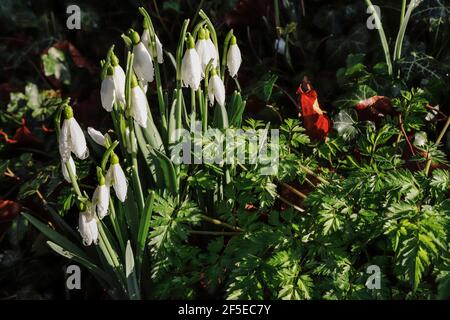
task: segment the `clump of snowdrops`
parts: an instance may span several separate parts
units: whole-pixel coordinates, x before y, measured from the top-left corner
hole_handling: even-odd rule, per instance
[[[142,32],[131,29],[122,35],[128,53],[125,61],[121,63],[112,46],[102,63],[102,80],[100,92],[102,106],[112,117],[113,128],[106,133],[90,127],[86,130],[96,150],[101,149],[100,157],[90,154],[84,130],[79,126],[68,100],[55,116],[63,176],[72,186],[79,212],[78,227],[79,237],[63,219],[54,214],[54,218],[65,233],[86,246],[96,246],[97,258],[65,236],[29,215],[25,216],[50,239],[49,246],[60,254],[85,266],[108,291],[111,297],[137,299],[142,297],[142,286],[149,282],[147,243],[155,197],[168,197],[180,205],[185,199],[180,191],[183,180],[182,168],[171,160],[171,149],[181,138],[179,130],[183,128],[192,129],[198,120],[204,132],[210,125],[225,130],[229,125],[229,114],[235,124],[239,126],[245,104],[237,90],[227,98],[224,83],[226,76],[234,79],[238,89],[237,75],[242,60],[236,37],[231,30],[224,40],[223,46],[219,46],[216,32],[211,22],[204,12],[200,12],[201,21],[188,32],[189,20],[184,20],[175,56],[168,53],[164,57],[164,48],[145,9],[139,8],[143,18]],[[75,160],[84,161],[90,157],[97,164],[96,185],[94,192],[82,189],[77,177]],[[168,90],[164,90],[161,75],[163,63],[173,65],[175,69],[176,83],[171,100]],[[156,92],[156,106],[150,103],[148,97]],[[208,222],[221,223],[204,215],[199,216]],[[214,117],[207,118],[213,111]]]

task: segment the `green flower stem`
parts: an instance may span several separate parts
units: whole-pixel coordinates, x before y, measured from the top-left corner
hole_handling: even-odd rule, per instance
[[[158,63],[155,59],[154,64],[155,76],[156,84],[156,88],[157,92],[159,109],[161,118],[161,122],[163,130],[162,134],[165,136],[168,129],[167,118],[167,107],[165,103],[162,86],[162,83],[160,73],[160,68]]]
[[[184,50],[184,45],[186,37],[187,28],[189,24],[189,19],[185,19],[183,24],[182,27],[176,53],[176,71],[177,89],[181,89],[181,67]]]
[[[100,237],[99,245],[102,252],[108,262],[111,266],[114,273],[117,279],[121,285],[124,292],[127,292],[125,288],[125,282],[123,268],[120,263],[118,259],[117,253],[115,251],[112,247],[103,228],[103,226],[101,222],[97,220],[97,224],[99,232],[99,239]]]
[[[195,93],[197,93],[197,97],[199,104],[200,113],[202,125],[202,130],[204,133],[207,129],[208,114],[206,113],[208,112],[207,105],[207,101],[203,95],[203,91],[200,89]]]
[[[75,192],[79,198],[81,198],[83,197],[77,181],[75,174],[72,169],[68,163],[68,161],[66,161],[65,164],[67,171],[68,171],[71,182],[72,185]]]
[[[373,15],[375,19],[375,23],[377,28],[382,45],[388,70],[389,75],[393,75],[393,68],[389,47],[380,18],[376,11],[375,12],[374,10]],[[371,1],[369,0],[365,0],[368,6],[373,6]]]
[[[403,16],[402,22],[399,29],[396,40],[394,50],[394,61],[399,60],[401,57],[402,47],[405,34],[407,26],[411,16],[412,12],[416,7],[418,2],[415,1],[417,0],[411,0],[410,4],[409,4],[406,12]],[[403,0],[404,4],[405,0]],[[403,6],[402,9],[403,11]]]
[[[125,249],[124,240],[121,229],[118,222],[113,201],[111,197],[110,196],[109,203],[109,217],[117,238],[118,239],[120,248],[122,253],[125,253]]]
[[[439,145],[447,130],[450,125],[450,117],[448,117],[446,122],[437,139],[435,143],[437,147]],[[428,176],[432,161],[428,154],[428,158],[426,164],[425,170],[425,174]]]
[[[144,198],[141,184],[139,176],[139,174],[137,156],[137,147],[135,143],[134,139],[129,139],[131,140],[132,148],[131,160],[132,162],[132,174],[133,188],[135,192],[136,194],[137,192],[137,202],[140,214],[141,213],[142,214],[144,207]],[[130,133],[131,135],[134,130],[132,120],[130,119]]]
[[[402,25],[404,20],[406,9],[406,4],[407,0],[402,0],[401,14],[400,19],[400,26]]]
[[[106,171],[106,166],[111,154],[112,154],[114,150],[117,146],[119,143],[118,141],[114,141],[111,145],[105,152],[103,155],[101,163],[101,168],[104,174]]]
[[[231,29],[226,36],[224,42],[222,57],[221,71],[220,73],[222,81],[224,80],[226,66],[227,64],[227,57],[229,48],[229,44],[232,36],[233,36],[233,29]]]
[[[161,121],[164,133],[163,131],[164,136],[167,131],[166,105],[164,99],[159,65],[157,61],[158,60],[153,58],[157,56],[156,41],[155,32],[150,15],[148,13],[143,7],[138,8],[140,12],[144,17],[145,22],[149,29],[150,41],[148,45],[152,54],[152,59],[154,59],[154,68],[157,92],[159,108],[161,116]]]

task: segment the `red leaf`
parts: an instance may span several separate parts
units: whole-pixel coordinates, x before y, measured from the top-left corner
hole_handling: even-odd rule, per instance
[[[18,128],[13,138],[16,142],[17,147],[18,146],[33,146],[38,145],[42,143],[43,142],[31,133],[31,132],[26,125],[24,119],[22,119],[22,127]]]
[[[13,219],[19,215],[21,209],[21,205],[19,203],[9,200],[0,200],[0,222],[4,222],[9,221]]]
[[[382,96],[374,96],[359,102],[355,107],[358,113],[358,117],[360,121],[371,121],[376,123],[386,115],[396,116],[399,113],[394,109],[391,101],[388,97]]]
[[[306,77],[298,88],[296,94],[300,94],[299,101],[301,108],[301,114],[303,118],[303,121],[306,132],[310,137],[319,140],[324,140],[329,132],[330,126],[330,121],[328,117],[324,113],[319,104],[317,92],[312,88]]]
[[[85,58],[72,43],[66,40],[64,41],[57,42],[52,46],[57,49],[61,50],[69,54],[75,66],[79,68],[84,68],[88,70],[91,75],[95,74],[96,72],[94,65]]]

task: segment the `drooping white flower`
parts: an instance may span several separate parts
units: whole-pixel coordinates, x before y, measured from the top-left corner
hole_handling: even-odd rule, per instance
[[[68,169],[67,168],[66,163],[70,168],[76,178],[76,167],[73,159],[70,155],[69,158],[67,162],[63,161],[65,160],[61,160],[61,164],[62,172],[64,179],[69,183],[71,183],[71,181]]]
[[[134,46],[133,49],[134,58],[133,63],[133,68],[139,80],[147,82],[152,82],[154,78],[154,69],[152,59],[147,49],[144,44],[140,40],[139,35],[134,31],[131,35]]]
[[[91,127],[88,127],[87,131],[92,140],[96,143],[102,146],[105,146],[105,136],[99,131]]]
[[[147,118],[148,102],[146,97],[140,86],[138,84],[137,80],[133,75],[131,86],[131,114],[133,118],[141,127],[146,128],[147,124]]]
[[[119,64],[118,58],[114,55],[112,55],[112,59],[111,60],[114,71],[113,75],[115,87],[115,95],[116,101],[120,102],[120,103],[124,104],[126,103],[125,98],[125,77],[126,79],[125,73],[123,69]]]
[[[418,147],[422,147],[426,144],[427,140],[427,136],[426,132],[422,131],[415,133],[414,140],[414,145]]]
[[[194,41],[191,35],[188,35],[187,48],[182,60],[181,73],[182,82],[185,87],[189,86],[191,88],[198,91],[202,77],[202,69],[200,59],[198,54],[195,48]]]
[[[99,219],[103,219],[108,213],[109,202],[110,192],[110,186],[106,184],[105,185],[104,177],[103,179],[100,183],[95,190],[93,195],[92,202],[94,207],[93,209],[96,213]]]
[[[88,204],[85,211],[79,213],[79,217],[78,228],[84,244],[85,246],[89,246],[92,244],[98,244],[98,228],[96,219],[95,215],[92,211],[92,205]]]
[[[127,194],[127,189],[128,183],[124,173],[119,163],[119,159],[117,155],[113,154],[111,157],[111,164],[108,171],[106,178],[106,184],[113,187],[116,195],[118,199],[122,202],[124,202],[126,198]]]
[[[201,27],[199,34],[198,39],[195,45],[195,48],[199,56],[201,64],[202,70],[202,76],[204,76],[205,70],[208,64],[212,59],[212,66],[216,69],[218,61],[218,56],[217,51],[214,45],[209,36],[209,32]]]
[[[208,86],[208,95],[211,107],[214,103],[214,100],[218,100],[217,101],[220,106],[224,106],[225,104],[225,89],[224,84],[220,77],[217,74],[215,69],[212,69],[211,75]]]
[[[70,106],[66,106],[64,111],[65,117],[60,133],[59,140],[59,149],[61,157],[63,161],[68,161],[72,152],[80,159],[86,159],[89,155],[89,151],[87,147],[86,140],[83,132],[81,128],[73,116],[73,111]]]
[[[144,45],[152,57],[153,59],[157,58],[157,62],[161,65],[164,61],[162,45],[158,37],[155,32],[156,57],[151,51],[149,45],[150,37],[149,28],[144,28],[143,32],[141,36],[141,40]]]
[[[432,107],[430,111],[427,114],[425,118],[426,121],[430,121],[434,119],[438,113],[440,108],[439,105],[435,105],[437,106]]]
[[[237,44],[236,36],[232,36],[230,43],[230,46],[227,55],[227,66],[231,77],[235,77],[236,76],[242,62],[242,59],[240,50]]]
[[[285,54],[286,47],[286,43],[284,39],[280,37],[275,40],[274,47],[277,53],[283,55]]]
[[[106,111],[111,112],[116,98],[116,94],[114,78],[114,70],[112,67],[108,67],[107,73],[106,77],[102,80],[100,94],[101,92],[101,102],[103,107]]]

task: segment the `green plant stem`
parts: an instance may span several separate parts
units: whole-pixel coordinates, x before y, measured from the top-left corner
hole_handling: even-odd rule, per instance
[[[222,81],[224,80],[226,66],[227,64],[227,58],[229,47],[229,43],[233,34],[233,29],[231,29],[226,36],[224,42],[222,57],[222,62],[221,71],[220,73]]]
[[[111,222],[112,225],[117,237],[119,241],[120,248],[123,254],[124,252],[125,254],[124,238],[123,238],[121,230],[117,220],[117,216],[115,210],[113,201],[111,197],[110,196],[109,203],[109,210],[110,214],[109,214]]]
[[[400,19],[400,26],[402,25],[405,17],[406,8],[406,4],[407,0],[402,0],[401,14]]]
[[[379,35],[383,49],[387,66],[388,68],[388,74],[391,75],[393,74],[393,68],[389,47],[387,40],[381,21],[381,19],[377,12],[374,9],[373,13],[373,17],[374,15],[375,22]],[[374,7],[370,0],[365,0],[368,6]]]
[[[405,14],[403,16],[402,22],[399,29],[396,40],[394,50],[394,58],[393,56],[394,61],[399,60],[401,57],[402,47],[406,30],[408,24],[413,10],[416,8],[416,4],[415,0],[411,0],[410,4],[409,4]],[[405,2],[405,0],[402,1]],[[403,11],[403,6],[402,9]]]
[[[167,131],[168,126],[167,123],[167,112],[166,108],[167,108],[164,100],[160,71],[159,65],[157,61],[155,59],[154,68],[155,72],[156,88],[157,92],[159,109],[161,118],[161,123],[163,130],[162,134],[165,136]]]
[[[440,143],[445,134],[445,133],[450,125],[450,117],[448,117],[446,122],[437,139],[435,144],[436,144],[437,147]],[[428,158],[425,169],[425,174],[428,176],[432,161],[428,154]]]
[[[75,192],[79,198],[82,198],[82,194],[77,181],[75,174],[72,169],[68,163],[68,161],[66,161],[65,164],[67,171],[68,171],[71,182],[72,185]]]

